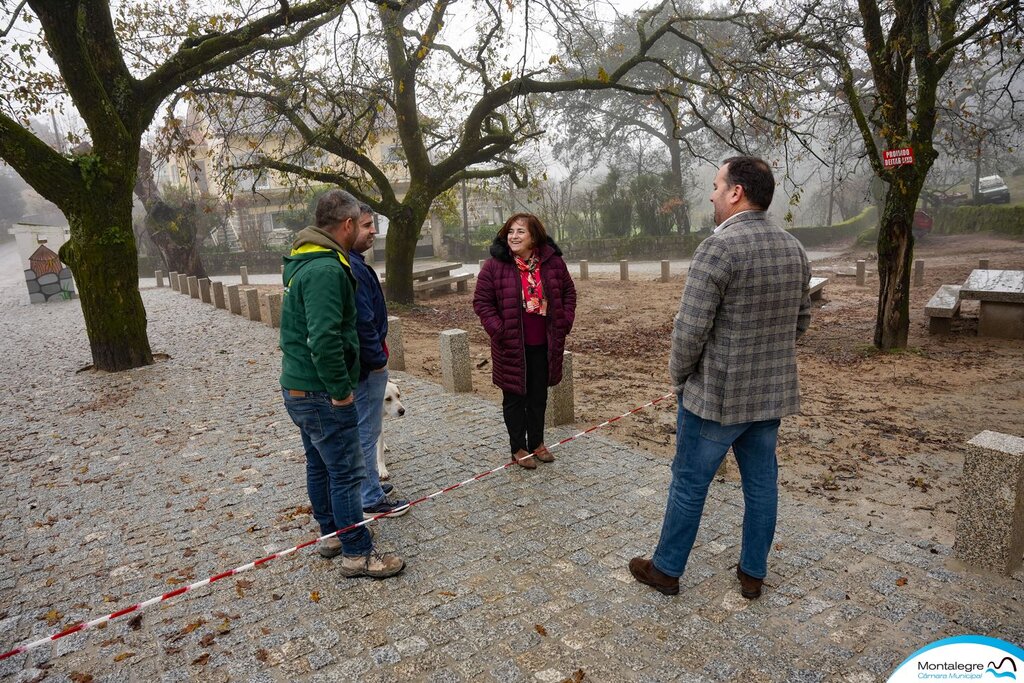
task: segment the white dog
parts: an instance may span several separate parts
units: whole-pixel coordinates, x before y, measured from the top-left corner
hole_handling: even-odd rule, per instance
[[[388,450],[383,437],[383,416],[402,417],[405,413],[405,409],[400,400],[401,394],[399,387],[395,383],[388,381],[383,402],[383,407],[381,433],[378,439],[376,453],[378,471],[380,480],[386,480],[390,476],[384,460],[384,452]]]

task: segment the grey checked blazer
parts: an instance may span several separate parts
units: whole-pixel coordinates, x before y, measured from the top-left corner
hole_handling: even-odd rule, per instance
[[[803,247],[795,237],[770,223],[765,212],[753,211],[726,220],[718,232],[702,241],[693,257],[673,329],[669,368],[673,385],[685,408],[703,418],[727,425],[779,418],[800,411],[795,341],[809,327],[811,306],[809,294],[810,266]]]

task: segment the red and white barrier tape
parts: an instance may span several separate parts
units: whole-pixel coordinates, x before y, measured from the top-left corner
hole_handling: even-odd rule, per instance
[[[327,535],[301,543],[288,549],[277,552],[257,560],[152,598],[87,622],[81,622],[64,630],[41,639],[27,643],[0,655],[1,660],[23,653],[76,633],[90,629],[123,616],[136,612],[140,612],[146,608],[224,579],[244,572],[290,554],[319,542],[363,526],[386,516],[391,513],[382,513]],[[467,485],[515,465],[513,460],[500,466],[422,497],[392,512],[406,509]],[[672,397],[674,394],[667,394],[560,441],[549,447],[549,450],[556,448],[660,402]],[[535,453],[530,453],[525,459],[534,457]]]

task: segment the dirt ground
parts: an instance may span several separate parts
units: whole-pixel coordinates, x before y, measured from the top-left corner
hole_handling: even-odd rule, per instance
[[[1024,435],[1024,342],[977,337],[978,303],[966,302],[950,337],[928,336],[924,306],[940,284],[961,283],[982,258],[989,258],[991,268],[1024,269],[1024,242],[986,235],[930,236],[917,245],[915,258],[925,259],[925,285],[912,291],[909,348],[899,353],[880,354],[871,347],[879,282],[869,252],[832,245],[842,255],[814,263],[815,272],[831,278],[814,312],[810,330],[798,344],[802,413],[782,421],[779,450],[781,484],[790,494],[871,522],[943,543],[952,543],[965,442],[984,429]],[[576,427],[585,428],[670,392],[667,371],[671,327],[685,278],[681,273],[668,283],[638,277],[625,284],[610,275],[576,282],[579,294],[576,322],[567,346],[575,355]],[[498,403],[501,394],[491,383],[487,338],[471,308],[471,293],[442,295],[415,307],[392,307],[391,313],[403,317],[407,372],[439,382],[438,332],[459,327],[470,332],[474,392]],[[674,398],[603,429],[606,436],[669,458],[674,454],[676,405]],[[853,268],[857,258],[868,258],[868,286],[858,288],[854,278],[822,271]],[[566,460],[587,450],[582,441],[565,447]],[[734,466],[724,476],[739,477]],[[415,410],[415,396],[405,398]]]

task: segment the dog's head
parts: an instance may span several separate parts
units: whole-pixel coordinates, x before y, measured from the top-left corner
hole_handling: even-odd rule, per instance
[[[394,417],[404,416],[405,409],[400,400],[401,394],[399,387],[394,383],[389,381],[387,384],[384,399],[384,410],[387,415]]]

